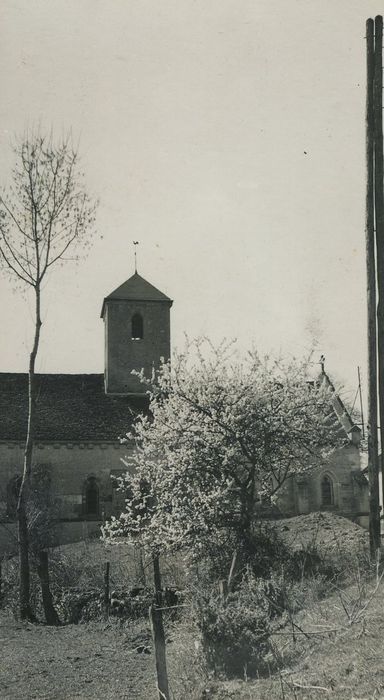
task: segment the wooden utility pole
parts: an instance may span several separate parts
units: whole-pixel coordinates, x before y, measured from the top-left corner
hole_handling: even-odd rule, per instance
[[[384,440],[384,202],[383,179],[383,121],[382,110],[383,106],[382,93],[383,86],[382,67],[383,17],[378,15],[375,19],[374,60],[374,157],[374,183],[376,243],[377,263],[376,267],[378,296],[377,317],[378,363],[379,412],[380,422],[381,468],[383,474],[384,458],[383,454]],[[384,502],[384,479],[382,479],[383,498]]]
[[[368,466],[370,509],[370,547],[371,555],[375,556],[377,550],[380,546],[380,516],[379,493],[379,475],[377,407],[377,343],[376,320],[376,275],[375,252],[374,215],[375,202],[374,193],[374,88],[375,56],[374,23],[372,19],[368,19],[366,25],[367,57],[366,125],[366,254],[367,276],[367,311],[368,333],[368,423],[367,427],[368,449]]]

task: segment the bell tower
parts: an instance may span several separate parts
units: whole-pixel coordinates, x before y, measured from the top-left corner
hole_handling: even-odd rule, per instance
[[[136,273],[104,299],[101,314],[104,321],[105,333],[105,368],[104,375],[106,394],[135,395],[145,394],[146,388],[131,371],[144,369],[145,376],[151,377],[152,370],[160,365],[160,358],[170,359],[170,311],[172,300]]]

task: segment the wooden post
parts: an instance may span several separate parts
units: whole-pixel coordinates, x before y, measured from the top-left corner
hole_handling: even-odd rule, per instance
[[[159,700],[169,700],[169,692],[167,670],[166,664],[165,637],[162,613],[161,609],[157,609],[156,606],[150,606],[149,611],[149,615],[151,626],[155,652],[156,671],[157,679],[157,689],[159,693]]]
[[[169,700],[169,694],[167,670],[166,664],[165,637],[163,621],[163,616],[161,608],[162,604],[162,588],[160,564],[160,558],[156,552],[153,556],[154,588],[155,592],[155,605],[150,607],[149,614],[155,651],[156,670],[157,678],[157,687],[159,694],[159,700]]]
[[[378,453],[377,396],[377,342],[376,319],[376,276],[375,253],[374,216],[374,24],[372,19],[368,19],[366,25],[367,55],[366,127],[366,249],[367,283],[368,361],[368,423],[367,427],[368,439],[368,462],[370,513],[370,550],[372,556],[376,556],[376,552],[380,545],[379,462]]]
[[[233,589],[234,581],[235,569],[236,571],[237,557],[238,554],[237,549],[234,552],[229,573],[227,585],[227,590],[228,594],[231,594]]]
[[[110,563],[109,561],[105,563],[104,584],[104,589],[103,602],[104,616],[107,621],[109,617],[110,597]]]
[[[381,456],[381,468],[383,476],[384,457],[383,453],[384,445],[384,203],[383,180],[383,141],[382,92],[383,85],[382,72],[382,56],[383,22],[382,16],[376,16],[375,21],[374,58],[374,84],[373,88],[374,118],[374,187],[375,209],[377,269],[377,286],[378,294],[377,317],[378,361],[378,378]],[[382,479],[382,487],[384,495],[384,479]]]
[[[159,557],[156,553],[153,558],[154,579],[154,583],[155,595],[156,604],[161,607],[162,603],[162,585],[161,580],[160,561]]]
[[[38,561],[37,570],[40,580],[43,605],[47,625],[59,626],[61,623],[53,604],[53,600],[50,588],[48,560],[48,552],[41,549],[38,553]]]
[[[224,604],[226,600],[228,595],[228,585],[226,580],[225,579],[221,579],[220,581],[219,579],[219,591],[220,599]]]

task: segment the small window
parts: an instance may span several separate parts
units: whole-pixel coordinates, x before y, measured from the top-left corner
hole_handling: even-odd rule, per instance
[[[22,481],[22,476],[15,476],[9,481],[7,488],[7,496],[6,513],[9,518],[15,518],[16,516],[18,500],[20,490]]]
[[[84,515],[92,517],[99,517],[99,488],[95,477],[89,477],[85,483],[84,504]]]
[[[141,315],[137,313],[133,315],[132,320],[132,339],[134,340],[138,340],[143,339],[143,319]]]
[[[303,481],[299,482],[298,481],[297,487],[298,485],[298,494],[299,498],[303,499],[307,499],[308,497],[308,486],[307,482]]]
[[[324,476],[321,482],[321,500],[323,506],[330,506],[334,505],[334,496],[332,480],[328,476]]]

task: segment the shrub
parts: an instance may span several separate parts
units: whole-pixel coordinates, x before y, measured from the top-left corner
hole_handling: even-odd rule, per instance
[[[76,624],[93,620],[100,618],[102,611],[102,601],[99,589],[87,590],[80,587],[63,590],[55,589],[55,602],[58,614],[62,622],[66,624]]]
[[[245,673],[250,676],[258,673],[263,664],[263,659],[270,647],[269,639],[271,631],[271,615],[270,604],[265,594],[265,581],[255,579],[249,571],[235,592],[224,599],[218,595],[212,594],[202,597],[197,601],[198,623],[202,636],[203,649],[209,666],[216,671],[223,671],[229,676],[239,676]]]
[[[170,685],[172,689],[172,700],[200,700],[207,697],[206,691],[210,676],[200,638],[200,631],[198,627],[196,618],[190,614],[190,609],[185,609],[176,622],[169,621],[169,616],[166,612],[164,618],[167,642],[170,646],[167,652],[167,661]]]

